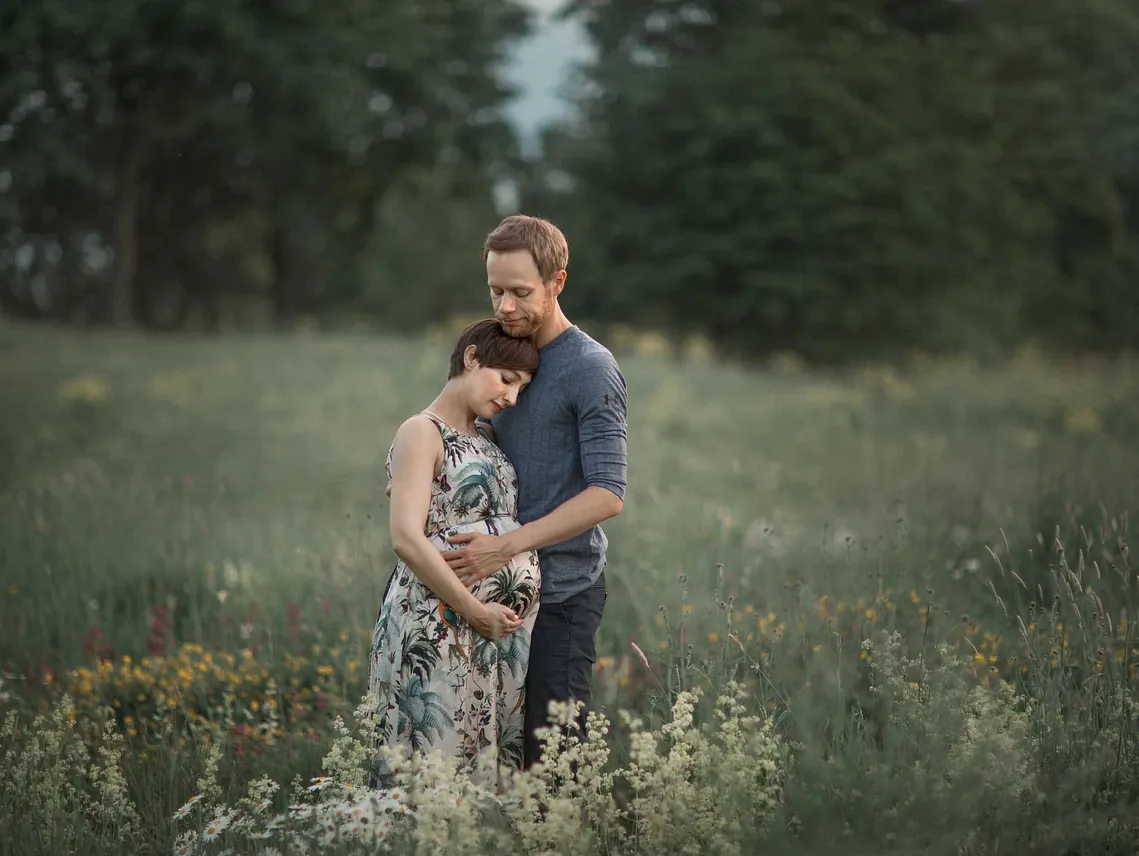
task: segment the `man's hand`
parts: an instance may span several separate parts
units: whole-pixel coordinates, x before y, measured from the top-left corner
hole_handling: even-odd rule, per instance
[[[442,556],[464,585],[470,588],[499,570],[507,564],[513,555],[504,537],[481,533],[459,533],[447,539],[451,544],[468,545],[462,548],[443,552]]]

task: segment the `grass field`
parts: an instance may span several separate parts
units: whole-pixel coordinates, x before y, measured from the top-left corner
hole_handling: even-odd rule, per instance
[[[825,376],[778,364],[763,371],[621,354],[630,389],[629,488],[624,514],[610,524],[610,599],[600,637],[595,692],[607,714],[626,707],[659,718],[683,688],[716,689],[732,675],[749,677],[759,710],[771,713],[799,752],[766,846],[796,849],[841,840],[844,852],[980,852],[981,845],[1043,852],[1135,846],[1138,827],[1129,820],[1139,776],[1120,773],[1139,757],[1132,731],[1134,580],[1121,539],[1139,494],[1139,375],[1135,362],[1059,364],[1028,356],[996,370],[940,360],[903,373],[876,368]],[[126,781],[143,818],[132,852],[170,851],[169,816],[197,789],[205,734],[228,747],[221,780],[232,789],[267,771],[279,780],[319,775],[334,713],[350,713],[363,690],[371,627],[390,565],[383,462],[397,424],[429,402],[444,379],[450,339],[276,338],[190,339],[68,334],[0,325],[0,670],[0,705],[32,715],[68,692],[81,719],[106,705],[126,740]],[[936,771],[948,730],[967,728],[965,688],[930,697],[924,673],[941,641],[961,655],[973,687],[1003,679],[1030,700],[1033,799],[987,772],[961,792],[967,777]],[[885,629],[899,632],[903,651],[918,656],[913,719],[895,712],[876,721],[865,698],[890,652],[861,645]],[[1024,837],[990,815],[994,795],[1016,804]],[[12,851],[18,816],[0,809],[5,852],[38,852],[29,839]],[[1102,676],[1118,715],[1096,713]],[[1088,737],[1111,731],[1113,756]],[[914,763],[942,783],[915,784]],[[1058,780],[1082,788],[1058,797]],[[1065,562],[1078,585],[1056,571]]]

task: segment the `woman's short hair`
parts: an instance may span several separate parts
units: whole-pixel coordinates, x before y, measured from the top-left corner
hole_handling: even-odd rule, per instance
[[[528,338],[519,338],[509,335],[497,319],[491,318],[475,322],[463,330],[451,355],[448,379],[461,375],[464,370],[464,354],[469,346],[475,346],[475,357],[482,367],[507,369],[535,374],[539,364],[539,353],[537,347]]]

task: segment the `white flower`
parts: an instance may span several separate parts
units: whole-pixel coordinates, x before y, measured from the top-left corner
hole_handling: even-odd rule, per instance
[[[190,797],[186,804],[174,812],[174,820],[177,821],[185,820],[190,814],[201,797]]]
[[[268,832],[275,832],[280,830],[284,824],[284,818],[281,814],[274,817],[266,824],[265,829]]]
[[[228,814],[219,814],[206,827],[202,834],[205,841],[215,841],[221,834],[230,825],[230,818]]]

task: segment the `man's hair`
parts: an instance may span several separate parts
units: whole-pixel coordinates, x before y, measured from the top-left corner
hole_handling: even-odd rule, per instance
[[[508,334],[497,319],[491,318],[473,323],[464,329],[457,342],[450,359],[448,379],[461,375],[464,370],[464,353],[471,344],[475,347],[475,356],[482,367],[506,369],[533,374],[537,371],[540,359],[537,347],[528,339],[514,337]]]
[[[490,251],[501,253],[522,250],[528,250],[544,283],[549,282],[558,271],[567,268],[569,260],[569,250],[567,241],[561,230],[549,221],[541,218],[520,214],[506,217],[488,234],[483,247],[483,257],[484,263]]]

